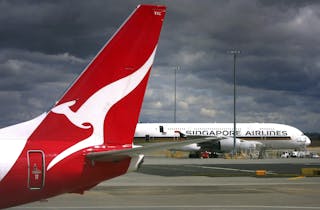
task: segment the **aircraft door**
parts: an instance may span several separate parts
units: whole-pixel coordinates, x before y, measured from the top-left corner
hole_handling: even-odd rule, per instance
[[[27,156],[28,154],[28,188],[31,190],[37,190],[42,189],[44,185],[45,175],[45,165],[44,154],[42,151],[38,150],[29,150]]]

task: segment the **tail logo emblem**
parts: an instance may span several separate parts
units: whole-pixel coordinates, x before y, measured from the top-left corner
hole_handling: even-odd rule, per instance
[[[80,128],[85,129],[93,128],[93,133],[87,138],[68,148],[55,157],[48,165],[47,170],[49,170],[56,164],[73,153],[85,148],[98,145],[102,145],[104,142],[104,135],[103,130],[104,119],[111,107],[135,89],[142,81],[152,65],[157,47],[155,47],[152,53],[145,63],[135,72],[102,88],[95,93],[75,112],[69,108],[76,103],[76,99],[59,105],[50,110],[54,113],[64,115],[71,123]]]

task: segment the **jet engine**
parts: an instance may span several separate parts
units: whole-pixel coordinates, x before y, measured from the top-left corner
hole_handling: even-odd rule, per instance
[[[236,150],[243,150],[256,149],[258,146],[263,145],[259,142],[255,141],[248,141],[236,138],[235,146]],[[230,152],[233,150],[234,144],[234,139],[232,138],[228,138],[226,139],[220,140],[218,144],[219,144],[219,150],[222,152]]]

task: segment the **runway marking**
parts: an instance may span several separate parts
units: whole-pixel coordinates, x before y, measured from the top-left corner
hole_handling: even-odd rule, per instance
[[[296,177],[288,178],[288,180],[296,180],[306,178],[305,176],[298,176]]]
[[[178,168],[179,169],[175,168],[174,168],[166,166],[148,166],[149,168],[158,169],[156,170],[163,169],[164,169],[168,171],[168,170],[177,171],[194,172],[193,171],[193,170],[184,169]],[[182,166],[184,166],[183,164]]]
[[[45,206],[33,207],[23,207],[23,209],[150,209],[154,208],[159,209],[208,209],[206,208],[215,209],[222,209],[226,208],[231,209],[303,209],[310,210],[308,209],[319,210],[320,208],[320,207],[309,206],[284,206],[252,205],[165,205],[161,206],[153,205],[149,205],[147,206],[86,206],[88,207],[80,206],[51,206],[43,207]],[[14,209],[19,209],[19,207],[15,208],[11,208]]]
[[[319,166],[319,163],[307,163],[304,165],[313,166],[314,165]]]
[[[211,169],[216,169],[220,170],[233,171],[245,172],[254,173],[257,171],[255,170],[251,170],[241,169],[231,168],[219,167],[207,166],[203,166],[199,165],[201,166],[193,166],[196,167]],[[272,173],[274,172],[267,171],[267,174],[278,174],[276,173]]]

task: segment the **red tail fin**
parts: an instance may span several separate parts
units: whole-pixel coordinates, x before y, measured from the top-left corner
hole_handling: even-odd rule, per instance
[[[108,146],[131,145],[142,102],[156,49],[166,9],[164,6],[142,5],[136,9],[111,39],[107,43],[76,81],[49,113],[30,138],[31,141],[46,140],[60,140],[64,142],[63,150],[73,148],[68,153],[74,152],[87,147],[104,144]]]

